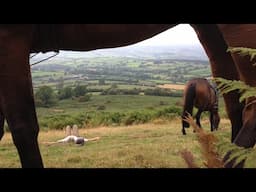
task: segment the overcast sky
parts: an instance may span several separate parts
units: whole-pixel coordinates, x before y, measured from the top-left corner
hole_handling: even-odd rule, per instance
[[[201,45],[198,39],[196,34],[190,25],[186,24],[180,24],[166,31],[155,36],[154,37],[130,46],[142,45],[153,46],[178,45]]]
[[[139,45],[174,45],[178,44],[185,45],[189,45],[200,44],[196,34],[191,26],[187,24],[181,24],[179,25],[178,25],[150,39],[148,39],[139,43],[136,44]]]

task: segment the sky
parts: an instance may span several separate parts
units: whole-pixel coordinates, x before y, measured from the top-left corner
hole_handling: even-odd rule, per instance
[[[189,24],[180,24],[164,32],[157,35],[150,39],[148,39],[139,43],[135,44],[138,45],[149,45],[153,46],[166,45],[196,45],[200,45],[200,43],[198,39],[196,34],[193,29]]]
[[[151,38],[140,42],[129,46],[130,47],[137,46],[153,46],[180,45],[198,45],[201,47],[202,47],[198,39],[196,34],[193,29],[189,24],[180,24],[176,26]],[[52,55],[52,53],[49,54]]]

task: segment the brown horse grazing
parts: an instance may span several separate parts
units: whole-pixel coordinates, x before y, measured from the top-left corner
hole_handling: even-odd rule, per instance
[[[196,123],[201,129],[200,119],[202,112],[207,111],[211,112],[209,116],[210,118],[211,131],[217,130],[219,125],[220,119],[218,112],[218,98],[216,86],[215,85],[210,83],[207,79],[201,78],[196,78],[189,81],[188,81],[185,87],[184,92],[184,103],[182,117],[182,132],[185,136],[186,134],[185,128],[189,128],[189,124],[183,120],[184,118],[188,116],[188,113],[192,115],[193,111],[193,109],[195,106],[198,110],[195,117],[196,117]]]
[[[118,47],[132,44],[147,39],[176,25],[177,24],[1,24],[0,27],[0,130],[0,136],[3,136],[3,123],[5,118],[8,124],[21,161],[22,167],[43,167],[43,163],[40,152],[37,139],[39,128],[35,109],[29,59],[30,53],[41,52],[65,50],[82,51],[87,51],[96,49]],[[256,85],[255,75],[256,75],[255,69],[247,64],[251,63],[248,58],[244,60],[226,52],[228,46],[239,46],[256,48],[256,42],[254,37],[256,25],[233,25],[197,24],[192,26],[196,32],[210,60],[213,76],[229,79],[240,79],[251,85]],[[256,104],[247,105],[244,111],[244,115],[242,120],[242,115],[243,105],[239,103],[239,96],[238,92],[234,91],[224,96],[227,112],[232,124],[232,140],[240,146],[251,147],[256,143],[256,124],[254,116],[256,109]]]

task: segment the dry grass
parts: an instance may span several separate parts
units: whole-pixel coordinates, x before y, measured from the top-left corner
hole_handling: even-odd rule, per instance
[[[179,90],[184,90],[185,85],[170,84],[163,84],[165,85],[160,85],[157,87],[166,89]]]

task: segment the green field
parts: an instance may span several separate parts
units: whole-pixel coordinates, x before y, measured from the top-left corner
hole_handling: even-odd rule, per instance
[[[115,125],[125,125],[145,123],[159,118],[170,119],[180,116],[182,109],[181,105],[182,101],[182,97],[162,97],[158,96],[136,95],[93,95],[90,101],[84,102],[80,102],[76,99],[68,99],[59,101],[56,105],[48,108],[42,107],[37,107],[36,109],[40,127],[43,129],[60,129],[69,124],[79,124],[80,126],[91,127],[102,125],[108,126]],[[227,116],[224,107],[223,99],[221,97],[219,105],[219,110],[221,117],[226,118]],[[201,117],[208,117],[208,112],[204,112]],[[196,109],[195,108],[194,113],[195,115]]]
[[[144,110],[148,109],[153,110],[164,108],[164,107],[176,105],[176,102],[181,101],[181,98],[175,97],[163,97],[157,96],[135,95],[96,95],[91,98],[91,100],[87,102],[80,102],[77,100],[71,100],[71,99],[59,101],[57,105],[50,108],[37,108],[37,112],[39,116],[49,115],[53,109],[57,109],[64,110],[63,113],[70,113],[83,112],[96,111],[98,106],[104,105],[106,107],[105,112],[120,112],[118,111],[126,112]],[[165,104],[163,105],[160,104],[161,100]]]
[[[35,87],[39,87],[43,83],[49,83],[58,84],[62,78],[66,85],[70,85],[74,82],[78,81],[81,83],[89,85],[92,81],[97,84],[99,79],[106,79],[106,83],[111,84],[115,80],[119,84],[131,85],[131,80],[138,85],[157,84],[174,83],[178,82],[185,83],[190,78],[201,76],[206,77],[210,77],[210,69],[207,61],[193,61],[171,60],[162,60],[142,59],[119,57],[94,57],[96,58],[84,59],[76,59],[72,60],[73,64],[70,63],[70,60],[62,60],[59,64],[54,63],[35,66],[32,69],[32,75]]]

